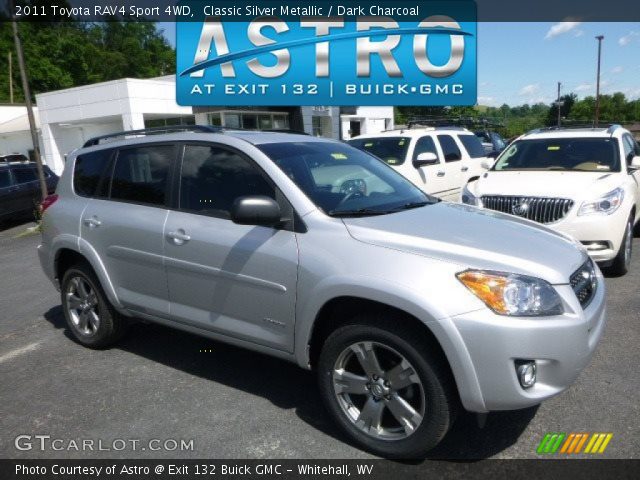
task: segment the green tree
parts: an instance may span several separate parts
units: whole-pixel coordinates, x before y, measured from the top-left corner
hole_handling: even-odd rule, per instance
[[[115,19],[101,23],[85,23],[61,18],[54,22],[18,22],[33,94],[127,77],[147,78],[175,73],[175,52],[152,22],[125,22]],[[13,52],[13,79],[15,102],[24,101],[16,59],[10,21],[6,18],[0,18],[0,71],[8,72],[8,52]],[[9,75],[0,75],[0,103],[9,102]]]

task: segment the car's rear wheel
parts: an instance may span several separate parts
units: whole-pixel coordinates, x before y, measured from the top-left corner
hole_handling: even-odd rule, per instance
[[[61,302],[67,324],[74,337],[83,345],[92,348],[104,348],[118,341],[126,333],[127,322],[113,307],[109,302],[97,278],[91,268],[83,262],[70,268],[64,273],[61,285]]]
[[[633,234],[634,227],[633,220],[633,214],[629,219],[626,226],[620,248],[610,267],[606,269],[607,273],[616,276],[624,276],[629,270],[632,256]]]
[[[393,458],[411,458],[420,457],[439,443],[449,429],[454,417],[455,404],[447,373],[430,353],[429,345],[409,330],[403,329],[400,321],[393,331],[358,322],[337,329],[325,341],[318,363],[319,384],[323,399],[331,415],[346,434],[367,450],[384,457]]]

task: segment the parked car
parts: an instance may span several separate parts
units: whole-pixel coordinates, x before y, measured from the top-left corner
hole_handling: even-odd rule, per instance
[[[583,243],[592,257],[604,267],[609,267],[612,274],[621,275],[628,271],[631,259],[633,230],[640,220],[640,146],[628,131],[618,126],[605,128],[585,129],[546,129],[534,131],[519,138],[498,158],[494,167],[477,181],[467,186],[462,196],[462,202],[507,213],[538,222],[571,236]]]
[[[564,236],[526,221],[438,200],[424,193],[392,168],[371,155],[340,142],[308,136],[264,132],[230,131],[192,127],[193,131],[118,140],[95,141],[70,155],[56,194],[46,202],[38,251],[44,272],[60,290],[67,327],[81,345],[102,349],[121,338],[130,317],[137,317],[288,360],[317,373],[320,394],[331,417],[351,439],[372,452],[389,457],[420,457],[442,439],[453,422],[458,404],[473,412],[526,408],[565,391],[591,359],[605,326],[605,286],[600,272],[582,246]]]
[[[485,130],[475,131],[475,135],[480,139],[486,154],[494,158],[506,148],[507,144],[506,140],[502,136],[496,132]]]
[[[41,192],[35,163],[29,161],[22,155],[13,154],[0,156],[0,221],[5,221],[29,215],[33,215],[41,198]],[[45,165],[44,170],[49,194],[54,192],[59,178]]]
[[[377,156],[391,166],[417,186],[427,193],[442,199],[458,201],[462,189],[468,182],[476,179],[490,167],[493,161],[487,158],[480,141],[472,132],[463,127],[446,126],[386,131],[375,135],[362,135],[346,142],[352,146]]]

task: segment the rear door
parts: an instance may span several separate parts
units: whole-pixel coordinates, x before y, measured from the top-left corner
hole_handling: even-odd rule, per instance
[[[164,234],[167,274],[171,303],[170,309],[172,319],[225,335],[287,351],[292,351],[294,327],[298,257],[296,234],[286,228],[239,225],[232,222],[229,214],[231,206],[238,197],[253,195],[266,195],[278,201],[285,217],[292,218],[292,208],[265,174],[249,157],[224,145],[212,144],[194,144],[185,146],[180,174],[178,209],[169,213]]]
[[[460,134],[455,136],[459,142],[459,146],[463,154],[463,158],[461,168],[463,184],[467,184],[470,179],[476,179],[487,170],[482,165],[483,161],[489,161],[481,142],[475,134]]]
[[[106,177],[98,188],[98,193],[89,201],[82,217],[81,235],[99,255],[106,268],[120,301],[128,308],[134,311],[154,315],[166,316],[169,310],[168,291],[163,259],[163,229],[168,213],[170,172],[176,159],[177,149],[176,145],[160,144],[146,145],[119,149],[113,153]],[[89,173],[87,181],[92,182]]]
[[[463,170],[468,167],[463,164],[462,160],[463,158],[461,150],[453,135],[449,134],[438,134],[437,137],[440,149],[440,155],[443,163],[435,174],[440,178],[444,179],[442,186],[446,188],[440,193],[436,195],[441,198],[451,201],[457,201],[460,194],[463,182]]]

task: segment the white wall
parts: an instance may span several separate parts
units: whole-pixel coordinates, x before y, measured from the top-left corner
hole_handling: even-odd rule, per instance
[[[80,147],[88,138],[117,132],[144,128],[144,114],[159,114],[167,116],[192,114],[192,107],[182,107],[175,102],[175,83],[174,76],[155,79],[124,79],[36,95],[42,127],[43,147],[43,157],[56,173],[60,173],[64,167],[64,155],[70,151]]]

